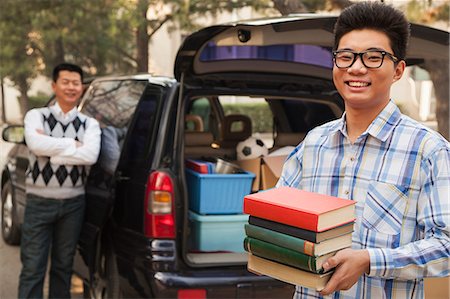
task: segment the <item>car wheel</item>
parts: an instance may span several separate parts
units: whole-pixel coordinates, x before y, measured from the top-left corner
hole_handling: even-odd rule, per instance
[[[10,245],[20,245],[20,226],[18,222],[16,207],[16,203],[11,181],[8,180],[3,186],[1,192],[2,205],[1,222],[2,232],[2,236],[5,242]]]
[[[98,271],[94,274],[94,278],[92,282],[88,284],[84,283],[84,298],[98,299],[109,298],[122,298],[119,285],[119,276],[115,256],[112,251],[110,246],[106,246],[102,252],[99,263]]]

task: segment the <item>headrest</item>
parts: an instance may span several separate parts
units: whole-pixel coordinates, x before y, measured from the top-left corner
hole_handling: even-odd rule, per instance
[[[187,114],[185,117],[185,126],[187,131],[193,131],[202,132],[204,131],[204,127],[202,118],[198,115],[192,114]]]
[[[251,136],[252,132],[252,127],[251,120],[248,116],[239,114],[231,114],[225,116],[222,122],[221,129],[221,139],[228,141],[241,141],[246,139]]]
[[[198,146],[211,146],[214,140],[213,135],[211,132],[191,132],[185,131],[185,146],[189,147]]]

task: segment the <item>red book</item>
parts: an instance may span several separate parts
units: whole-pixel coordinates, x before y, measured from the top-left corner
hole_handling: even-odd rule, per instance
[[[186,167],[195,171],[199,173],[206,174],[208,174],[209,173],[208,168],[208,164],[204,162],[190,159],[186,159],[185,162]]]
[[[254,216],[313,231],[318,232],[324,231],[351,222],[355,220],[354,201],[316,193],[304,191],[296,188],[288,187],[280,187],[248,195],[244,197],[244,213]]]

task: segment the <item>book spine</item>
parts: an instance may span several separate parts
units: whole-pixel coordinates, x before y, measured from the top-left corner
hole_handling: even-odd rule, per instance
[[[249,223],[256,226],[268,229],[295,237],[315,243],[317,243],[317,235],[315,232],[298,228],[291,226],[272,221],[259,218],[258,217],[250,216],[249,219]]]
[[[294,237],[265,228],[259,227],[249,224],[245,224],[245,231],[247,236],[264,241],[270,243],[299,252],[303,253],[310,256],[315,256],[315,243],[310,242],[305,240]]]
[[[285,248],[266,242],[248,237],[244,238],[244,249],[249,252],[257,256],[288,265],[304,270],[315,273],[321,273],[324,271],[321,269],[316,269],[316,261],[314,257],[310,256]]]
[[[281,206],[263,202],[252,199],[253,198],[244,197],[244,213],[252,215],[258,217],[305,229],[317,232],[318,226],[318,217],[317,215],[298,210],[291,209]]]

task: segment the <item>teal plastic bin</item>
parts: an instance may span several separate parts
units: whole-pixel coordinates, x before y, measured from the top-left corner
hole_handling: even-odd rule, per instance
[[[207,252],[216,251],[245,252],[243,245],[243,241],[245,237],[245,224],[248,223],[248,219],[249,215],[244,214],[236,215],[201,215],[191,211],[189,213],[191,250],[196,251]]]
[[[186,168],[186,176],[189,200],[189,209],[200,214],[243,214],[243,200],[244,196],[250,193],[253,180],[255,175],[249,172],[234,174],[202,174]]]

